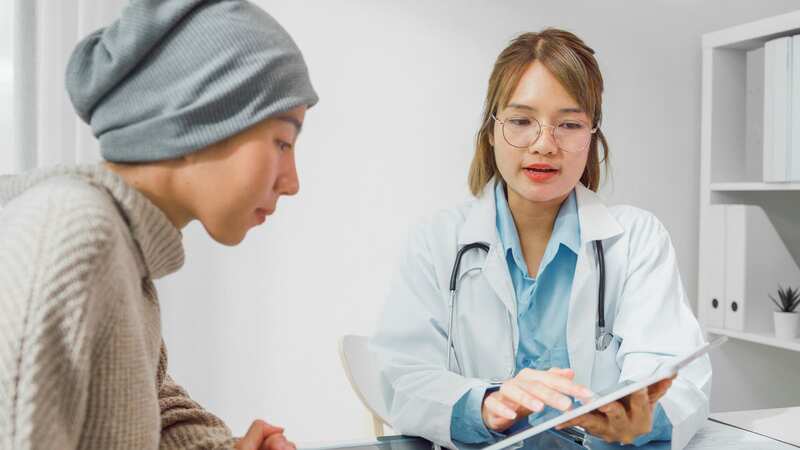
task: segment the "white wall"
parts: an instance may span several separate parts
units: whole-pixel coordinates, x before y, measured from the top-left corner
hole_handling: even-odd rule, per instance
[[[79,39],[116,19],[127,0],[61,0],[54,2],[47,0],[0,0],[0,173],[12,173],[55,164],[71,164],[96,162],[100,160],[99,146],[90,129],[75,113],[66,92],[64,76],[68,59]]]
[[[12,43],[13,3],[2,1],[0,5],[0,173],[10,172],[13,165],[11,159],[16,154],[11,150],[12,94],[13,70],[12,61]]]
[[[607,83],[604,128],[612,146],[614,178],[602,191],[612,203],[629,203],[654,211],[671,231],[687,289],[693,303],[696,291],[700,125],[700,34],[798,8],[796,1],[709,0],[601,1],[545,2],[541,1],[473,2],[346,1],[260,2],[290,31],[305,54],[321,101],[310,113],[297,152],[302,189],[297,197],[283,200],[274,219],[252,232],[240,247],[229,249],[213,244],[195,223],[185,231],[187,262],[183,272],[160,282],[164,333],[170,350],[172,374],[202,403],[225,419],[240,434],[254,417],[284,425],[290,438],[300,442],[349,439],[368,435],[366,416],[343,377],[336,351],[336,338],[345,333],[371,334],[392,268],[408,226],[423,216],[467,198],[466,175],[488,75],[497,53],[519,32],[557,26],[574,31],[595,48]],[[765,356],[772,363],[798,355],[775,351]],[[732,381],[719,396],[729,399],[740,387]]]

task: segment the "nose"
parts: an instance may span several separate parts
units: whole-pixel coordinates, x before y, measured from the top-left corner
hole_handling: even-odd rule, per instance
[[[297,194],[299,190],[299,178],[296,169],[296,165],[293,151],[284,154],[281,166],[281,171],[277,180],[276,186],[276,190],[279,195],[283,195],[292,196]]]
[[[531,153],[547,154],[556,153],[558,152],[558,146],[555,140],[554,131],[555,133],[555,127],[551,125],[541,125],[540,133],[538,139],[529,146],[527,150]]]

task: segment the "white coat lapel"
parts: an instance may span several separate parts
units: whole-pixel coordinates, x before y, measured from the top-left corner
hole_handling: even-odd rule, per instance
[[[483,242],[491,246],[482,268],[482,272],[492,289],[508,310],[516,317],[516,298],[496,226],[496,211],[494,191],[496,180],[492,179],[484,188],[474,205],[470,210],[459,233],[458,242],[459,248],[470,243]],[[517,334],[515,330],[515,347],[516,349]]]
[[[575,188],[581,236],[581,247],[577,259],[570,300],[567,328],[567,338],[570,363],[576,374],[576,382],[586,386],[591,384],[595,345],[595,329],[597,312],[599,273],[596,260],[593,241],[607,239],[623,233],[623,229],[596,194],[579,183]]]

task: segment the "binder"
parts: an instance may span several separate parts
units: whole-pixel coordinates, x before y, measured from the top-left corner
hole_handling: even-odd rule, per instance
[[[701,221],[699,263],[702,275],[698,281],[698,313],[700,321],[708,327],[715,328],[723,328],[725,316],[725,282],[726,250],[725,231],[726,227],[725,218],[726,205],[710,205]]]
[[[746,212],[746,206],[740,205],[726,205],[725,210],[725,256],[726,266],[724,271],[725,289],[724,316],[724,325],[726,329],[744,331],[745,325],[744,319],[746,312],[747,279]]]
[[[764,114],[764,182],[787,182],[787,164],[788,154],[791,150],[792,129],[791,125],[792,89],[792,62],[793,56],[792,47],[793,37],[785,37],[768,41],[765,45],[765,88],[764,97],[765,101]]]
[[[800,35],[792,36],[792,64],[791,87],[791,108],[794,112],[790,123],[791,131],[791,145],[787,154],[787,181],[800,181]]]
[[[773,174],[773,136],[774,96],[774,79],[773,72],[775,64],[776,52],[774,41],[767,41],[764,46],[764,106],[763,113],[764,117],[763,134],[763,182],[773,182],[775,178]]]

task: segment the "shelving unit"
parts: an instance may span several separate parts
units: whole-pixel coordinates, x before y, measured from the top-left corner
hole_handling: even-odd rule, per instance
[[[716,192],[737,192],[760,191],[800,191],[800,183],[774,183],[752,182],[721,182],[717,183],[711,183],[710,190]]]
[[[718,328],[706,328],[706,332],[715,335],[724,335],[731,338],[760,344],[788,350],[800,352],[800,338],[792,340],[780,339],[776,338],[772,333],[763,333],[743,332]]]
[[[784,183],[763,183],[764,73],[764,43],[774,38],[800,34],[800,10],[791,13],[729,28],[704,35],[702,39],[702,101],[698,317],[706,332],[800,353],[800,339],[778,339],[773,334],[772,312],[774,307],[766,295],[776,290],[778,283],[800,286],[800,182]]]

